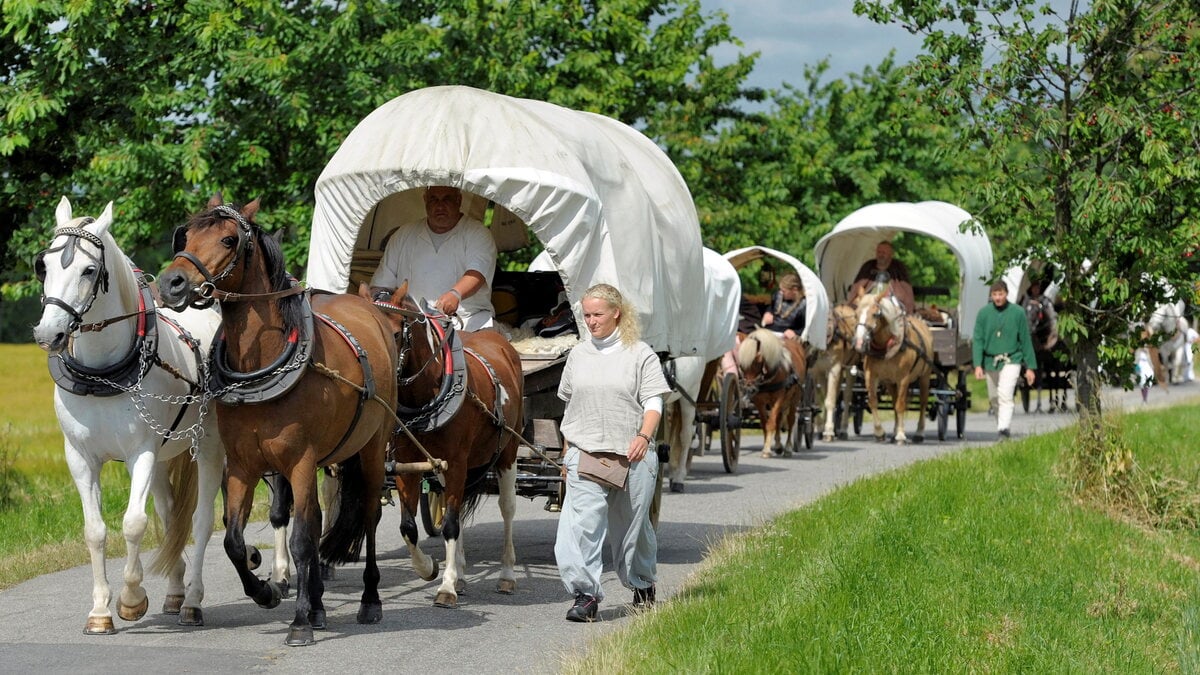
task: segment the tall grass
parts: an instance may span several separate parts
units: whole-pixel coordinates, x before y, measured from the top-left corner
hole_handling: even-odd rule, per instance
[[[723,540],[675,598],[591,646],[585,655],[563,664],[567,672],[1089,672],[1156,673],[1188,670],[1200,662],[1200,539],[1194,530],[1151,530],[1081,503],[1055,469],[1074,432],[1064,431],[946,457],[856,483],[756,530]],[[1157,429],[1178,424],[1183,434],[1153,433],[1142,461],[1193,477],[1200,468],[1190,432],[1200,420],[1196,409],[1173,409],[1131,416],[1128,428]]]

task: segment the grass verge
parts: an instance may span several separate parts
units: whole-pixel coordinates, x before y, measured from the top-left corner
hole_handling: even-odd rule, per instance
[[[722,541],[672,600],[590,645],[585,654],[563,663],[566,672],[824,672],[1195,672],[1200,656],[1200,541],[1194,529],[1153,530],[1085,505],[1055,471],[1073,441],[1072,429],[985,449],[969,451],[859,482],[755,530]],[[1177,408],[1129,416],[1128,429],[1143,430],[1178,424],[1184,434],[1153,433],[1138,450],[1141,464],[1165,466],[1177,475],[1195,476],[1200,464],[1187,431],[1200,422],[1198,409]]]

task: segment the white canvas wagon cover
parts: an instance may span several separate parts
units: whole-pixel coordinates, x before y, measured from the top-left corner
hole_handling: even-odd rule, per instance
[[[844,302],[858,270],[863,262],[874,258],[876,245],[883,240],[892,240],[898,232],[910,232],[933,237],[945,243],[956,256],[959,266],[960,279],[957,324],[960,328],[960,342],[971,340],[976,315],[989,300],[989,280],[993,273],[993,255],[989,239],[981,229],[975,228],[962,231],[960,226],[973,219],[969,213],[957,206],[941,201],[927,201],[916,203],[879,203],[860,208],[844,218],[815,245],[815,258],[819,276],[834,303]],[[902,251],[896,254],[910,269],[920,261],[904,259]]]
[[[705,348],[704,328],[693,317],[705,302],[701,236],[694,203],[681,175],[663,151],[641,133],[617,120],[540,101],[520,99],[462,86],[443,86],[409,92],[383,105],[359,122],[324,169],[317,182],[307,281],[313,287],[339,292],[347,289],[354,250],[378,249],[388,230],[425,217],[417,189],[433,185],[454,186],[498,205],[497,220],[511,213],[525,223],[543,245],[559,271],[577,315],[582,293],[593,283],[606,282],[617,286],[640,310],[645,340],[656,350],[678,356],[700,354]],[[382,228],[373,209],[384,199],[396,193],[407,193],[389,209]],[[373,214],[370,228],[363,228],[369,214]]]
[[[724,256],[737,270],[751,262],[763,258],[773,258],[789,265],[795,273],[800,276],[806,299],[805,310],[806,314],[805,327],[800,339],[813,349],[824,350],[827,346],[827,325],[829,306],[829,300],[825,289],[817,275],[811,269],[789,254],[762,246],[752,246],[727,252]]]

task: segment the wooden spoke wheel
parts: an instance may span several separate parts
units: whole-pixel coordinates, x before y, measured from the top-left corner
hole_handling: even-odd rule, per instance
[[[741,400],[742,396],[740,378],[736,373],[726,373],[721,380],[719,403],[719,426],[723,464],[727,473],[736,473],[740,453],[741,433]]]

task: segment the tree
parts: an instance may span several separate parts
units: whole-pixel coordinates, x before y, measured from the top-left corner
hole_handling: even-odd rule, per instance
[[[1127,387],[1138,321],[1164,300],[1164,287],[1192,288],[1185,257],[1200,241],[1197,218],[1200,129],[1195,113],[1200,107],[1192,66],[1200,56],[1194,4],[1149,0],[1096,0],[1085,10],[1077,0],[1055,0],[1047,5],[1028,0],[856,0],[855,11],[880,22],[895,21],[925,36],[925,52],[914,64],[914,78],[929,92],[924,104],[947,115],[963,113],[972,119],[975,140],[984,150],[988,168],[979,189],[982,216],[1000,247],[1000,262],[1032,257],[1053,262],[1065,275],[1059,312],[1061,332],[1070,345],[1078,371],[1077,394],[1085,420],[1099,424],[1101,372]]]
[[[716,68],[708,52],[732,39],[723,14],[703,15],[698,0],[406,0],[402,2],[288,3],[266,0],[171,0],[156,3],[106,1],[83,3],[6,0],[0,24],[0,83],[0,151],[6,188],[0,195],[0,217],[11,234],[1,282],[8,298],[34,292],[28,260],[45,240],[59,194],[70,194],[80,212],[99,211],[109,199],[116,201],[116,235],[146,269],[155,270],[167,256],[171,229],[217,191],[239,201],[263,197],[262,225],[281,232],[293,271],[305,260],[314,186],[320,170],[355,124],[378,105],[409,90],[437,84],[464,84],[606,114],[656,133],[662,127],[702,137],[733,106],[752,57]],[[685,118],[688,109],[705,109],[704,118]]]

